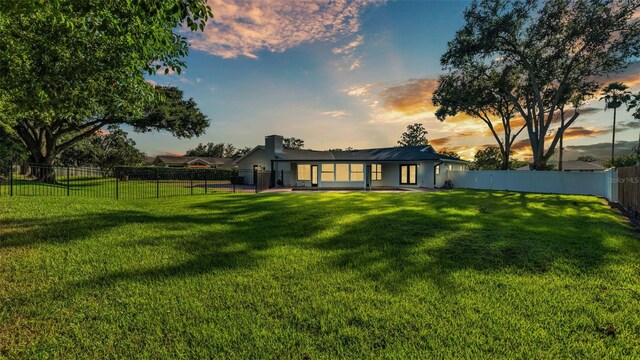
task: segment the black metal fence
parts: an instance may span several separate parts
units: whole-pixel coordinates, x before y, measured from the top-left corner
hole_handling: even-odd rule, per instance
[[[205,194],[217,192],[254,193],[261,192],[269,188],[271,176],[270,171],[254,170],[173,168],[157,167],[117,167],[110,169],[105,169],[90,167],[75,167],[47,166],[32,164],[0,164],[0,197],[7,196],[74,196],[125,199],[159,198],[163,197]]]

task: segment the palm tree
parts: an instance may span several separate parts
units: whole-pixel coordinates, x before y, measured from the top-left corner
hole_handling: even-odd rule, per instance
[[[613,163],[615,156],[615,144],[616,122],[616,113],[617,109],[624,104],[627,104],[631,99],[631,97],[627,86],[619,82],[615,82],[609,84],[603,89],[601,94],[603,95],[599,100],[605,100],[605,109],[613,109],[614,113],[613,114],[612,145],[611,160]]]

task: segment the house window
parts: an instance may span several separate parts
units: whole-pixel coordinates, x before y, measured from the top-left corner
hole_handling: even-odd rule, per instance
[[[335,181],[335,179],[334,164],[322,164],[321,167],[321,180],[324,181],[331,182]]]
[[[416,185],[417,183],[417,166],[416,164],[412,164],[410,165],[401,165],[400,168],[400,184],[403,185]]]
[[[364,165],[362,164],[352,164],[350,165],[351,177],[351,181],[363,181],[364,179]]]
[[[300,181],[310,181],[311,179],[311,165],[309,164],[298,164],[297,169],[297,180]]]
[[[435,167],[435,171],[436,175],[439,175],[440,173],[440,165],[438,165]]]
[[[335,175],[336,182],[337,181],[349,181],[349,164],[336,164]]]
[[[447,165],[447,169],[448,171],[452,171],[453,169],[453,165]]]
[[[371,167],[371,180],[374,181],[381,181],[382,179],[382,168],[381,164],[372,164]]]

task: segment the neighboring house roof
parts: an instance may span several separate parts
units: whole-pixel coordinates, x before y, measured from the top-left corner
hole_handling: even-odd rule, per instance
[[[602,165],[592,162],[587,162],[575,160],[568,161],[562,161],[563,167],[563,171],[602,171],[605,169]],[[529,165],[528,165],[515,169],[522,171],[526,171],[530,170]],[[555,169],[558,170],[558,163],[548,163],[551,165],[555,165]]]
[[[157,156],[154,163],[162,163],[168,165],[173,165],[178,166],[182,165],[186,166],[191,164],[202,163],[212,166],[217,166],[232,167],[236,165],[233,159],[229,158],[204,157],[170,156]]]
[[[458,159],[437,153],[431,146],[411,146],[407,147],[398,147],[380,148],[346,151],[320,151],[300,149],[295,150],[291,149],[284,149],[283,152],[276,154],[276,161],[411,161],[442,160],[454,162],[467,163],[466,161]],[[245,157],[259,149],[264,149],[264,146],[258,146],[245,155]],[[238,162],[244,158],[243,156]]]
[[[156,156],[146,156],[145,159],[144,163],[149,165],[154,163],[155,159],[156,161]]]

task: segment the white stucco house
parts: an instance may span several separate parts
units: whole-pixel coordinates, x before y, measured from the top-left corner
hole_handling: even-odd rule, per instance
[[[285,149],[283,145],[283,137],[279,135],[265,136],[265,144],[257,146],[236,162],[240,170],[264,170],[271,171],[272,185],[305,188],[355,188],[406,188],[415,187],[432,188],[444,186],[448,171],[460,171],[466,168],[467,162],[437,153],[431,146],[394,147],[347,151],[331,151],[297,150]]]

